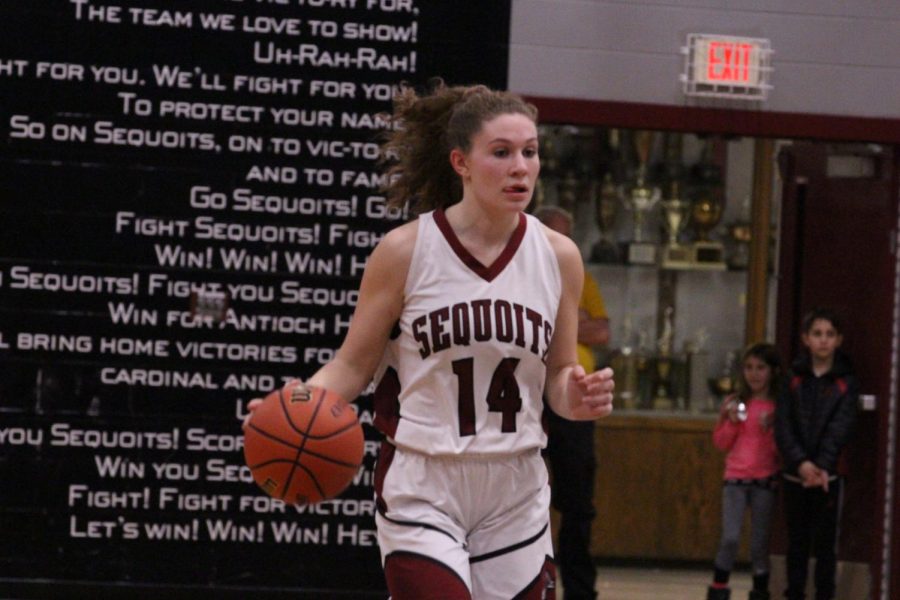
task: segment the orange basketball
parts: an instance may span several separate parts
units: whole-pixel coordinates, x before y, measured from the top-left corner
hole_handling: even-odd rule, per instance
[[[334,498],[347,488],[361,465],[364,448],[363,430],[352,407],[336,393],[293,380],[282,388],[268,394],[261,405],[252,413],[244,432],[244,457],[256,483],[271,496],[291,504],[306,504]]]

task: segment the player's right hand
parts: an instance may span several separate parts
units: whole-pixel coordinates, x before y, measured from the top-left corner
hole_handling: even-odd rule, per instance
[[[263,402],[263,398],[254,398],[249,401],[247,405],[247,413],[244,418],[242,422],[242,430],[246,430],[248,424],[251,418],[253,413]]]
[[[251,418],[254,411],[261,405],[264,400],[264,398],[257,397],[250,400],[247,405],[247,413],[242,422],[242,430],[246,430],[246,428]],[[283,388],[299,380],[293,378],[284,384]]]

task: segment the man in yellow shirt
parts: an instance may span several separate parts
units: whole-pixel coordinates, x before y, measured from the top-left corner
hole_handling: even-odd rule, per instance
[[[558,416],[548,409],[549,435],[547,452],[553,477],[553,505],[560,514],[557,563],[559,567],[565,600],[592,599],[596,597],[595,588],[596,571],[590,551],[591,523],[595,515],[593,504],[594,479],[596,464],[594,453],[594,422],[588,421],[581,422],[569,421]],[[594,346],[607,344],[610,336],[608,315],[597,282],[586,270],[579,310],[578,341],[578,360],[587,373],[595,370]],[[544,206],[535,211],[535,216],[546,226],[565,235],[571,235],[572,215],[557,206]]]

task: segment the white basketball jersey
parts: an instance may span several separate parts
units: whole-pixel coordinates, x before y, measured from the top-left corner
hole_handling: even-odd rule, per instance
[[[405,304],[377,375],[375,425],[399,446],[432,455],[513,453],[547,444],[542,422],[542,397],[546,375],[546,356],[553,332],[561,293],[561,279],[558,261],[539,221],[525,213],[503,252],[491,266],[483,266],[461,244],[441,210],[419,215],[417,238],[405,286]]]

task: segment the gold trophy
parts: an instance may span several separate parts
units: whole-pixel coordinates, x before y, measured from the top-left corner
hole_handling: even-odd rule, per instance
[[[638,353],[632,342],[633,334],[632,319],[630,315],[626,314],[623,323],[623,337],[624,342],[622,346],[612,359],[612,366],[616,374],[616,383],[614,400],[616,405],[627,410],[638,408],[639,393],[638,388]]]
[[[729,235],[734,245],[734,249],[728,260],[728,265],[731,269],[740,270],[744,270],[748,268],[749,262],[749,247],[752,235],[751,224],[743,222],[732,223],[728,228]]]
[[[695,189],[691,212],[691,219],[697,238],[693,245],[693,257],[694,268],[717,270],[725,270],[724,253],[724,245],[720,242],[711,239],[710,232],[721,220],[724,208],[724,202],[720,172],[718,167],[712,160],[712,141],[708,140],[700,163],[694,167],[698,183]]]
[[[627,246],[627,262],[634,264],[641,264],[648,265],[657,263],[657,245],[644,239],[644,223],[646,215],[655,207],[661,196],[659,188],[648,185],[646,180],[647,172],[647,163],[653,140],[653,132],[644,130],[634,132],[634,140],[637,150],[639,161],[635,182],[625,195],[626,207],[632,212],[633,220],[633,234],[632,239]]]
[[[568,170],[558,184],[558,198],[557,202],[560,207],[572,214],[575,212],[575,205],[578,199],[581,186],[581,183],[574,171]]]
[[[533,213],[543,205],[557,203],[557,184],[559,177],[559,162],[557,137],[558,133],[555,127],[540,125],[538,129],[539,137],[539,153],[541,161],[541,175],[536,182],[533,197],[528,209],[528,213]]]
[[[674,332],[672,321],[674,311],[673,307],[669,306],[665,309],[663,330],[657,343],[656,376],[656,389],[652,407],[657,410],[671,410],[674,405],[671,393],[672,353],[672,340]]]
[[[710,232],[721,220],[723,208],[722,203],[711,195],[697,197],[692,203],[691,218],[698,238],[693,244],[693,261],[696,268],[704,268],[720,270],[725,270],[724,255],[724,247],[722,243],[710,239]]]
[[[614,227],[618,213],[618,191],[613,179],[611,172],[607,172],[600,186],[599,194],[597,196],[595,218],[600,235],[599,239],[592,247],[590,256],[591,262],[610,263],[620,262],[620,253],[614,237]]]
[[[734,366],[736,359],[736,353],[732,351],[727,353],[724,365],[722,371],[718,377],[711,377],[708,381],[710,390],[715,396],[717,401],[721,403],[725,398],[736,390],[736,382],[734,370]]]
[[[724,374],[717,377],[713,377],[708,379],[709,386],[710,390],[714,395],[716,399],[719,403],[734,391],[735,387],[733,378],[729,374]]]
[[[538,127],[540,140],[539,145],[539,153],[541,160],[541,174],[553,178],[557,177],[559,166],[559,153],[557,139],[558,133],[556,129],[550,126],[542,125]]]
[[[649,342],[649,332],[641,329],[638,333],[638,343],[635,363],[636,367],[637,381],[637,401],[636,403],[638,408],[652,408],[653,384],[653,376],[651,372],[651,363],[652,353]]]
[[[710,411],[715,409],[711,400],[707,387],[709,379],[709,354],[706,348],[709,336],[705,328],[700,328],[686,345],[687,358],[689,407],[692,412]]]
[[[728,225],[728,235],[730,243],[729,253],[727,258],[728,268],[736,270],[744,270],[748,268],[749,262],[749,248],[752,236],[751,213],[751,199],[748,195],[742,203],[741,210],[741,214],[740,219]]]
[[[538,178],[535,184],[534,192],[532,200],[527,210],[531,214],[535,213],[539,208],[546,204],[546,185],[543,178]]]
[[[536,180],[532,200],[527,209],[528,212],[533,214],[536,210],[547,203],[547,197],[548,181],[551,171],[545,166],[549,160],[549,154],[552,150],[552,142],[549,141],[550,132],[549,128],[542,126],[539,129],[539,154],[541,159],[542,167],[540,177]]]
[[[692,254],[692,249],[678,242],[679,235],[685,227],[690,216],[691,204],[681,199],[679,191],[679,181],[671,181],[669,198],[659,203],[667,236],[667,244],[662,248],[661,267],[669,269],[687,269],[693,267]]]

